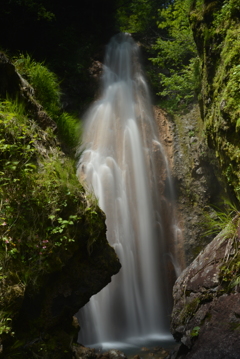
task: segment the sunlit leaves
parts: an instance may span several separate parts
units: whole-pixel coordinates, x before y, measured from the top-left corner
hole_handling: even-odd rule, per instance
[[[158,28],[165,30],[164,36],[159,36],[152,48],[156,56],[149,59],[153,62],[153,64],[159,67],[159,88],[162,90],[158,92],[158,95],[166,98],[176,105],[177,105],[181,102],[187,104],[194,98],[198,80],[197,76],[199,64],[196,47],[190,27],[188,15],[189,9],[189,1],[187,0],[183,1],[177,0],[174,3],[158,11]]]

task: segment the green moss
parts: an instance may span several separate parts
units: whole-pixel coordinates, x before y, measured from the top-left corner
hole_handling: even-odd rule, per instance
[[[196,246],[195,246],[192,252],[193,252],[193,255],[195,259],[197,256],[201,251],[204,247],[204,245],[198,245]]]
[[[211,315],[208,311],[207,313],[203,319],[202,320],[200,324],[201,326],[207,321],[208,323],[211,319],[212,317],[212,313]]]
[[[203,107],[203,114],[205,125],[204,129],[210,146],[215,149],[224,173],[230,186],[233,188],[238,199],[240,200],[240,161],[239,138],[240,98],[239,92],[240,70],[239,60],[240,44],[240,32],[239,19],[240,9],[238,0],[225,1],[221,4],[215,1],[204,1],[204,6],[201,8],[194,5],[190,17],[195,37],[202,62],[202,85],[201,96]]]
[[[58,133],[60,140],[64,142],[64,147],[71,151],[77,145],[79,141],[81,131],[79,118],[75,114],[71,114],[66,112],[62,112],[60,100],[62,94],[61,94],[59,81],[56,75],[51,71],[48,68],[44,63],[38,63],[28,55],[21,55],[15,59],[14,64],[17,70],[23,77],[27,79],[33,88],[31,96],[39,103],[43,106],[45,110],[57,124],[58,128]]]
[[[80,245],[89,253],[93,251],[95,245],[105,231],[105,218],[95,199],[85,195],[84,189],[77,179],[74,161],[63,154],[51,129],[44,131],[25,113],[23,108],[16,103],[10,101],[0,102],[0,203],[1,209],[0,222],[0,328],[6,335],[11,333],[11,321],[17,313],[22,302],[26,290],[35,294],[44,282],[44,275],[60,270]]]
[[[240,331],[240,323],[238,322],[236,323],[230,323],[229,325],[232,330],[235,331],[235,330]]]
[[[221,279],[223,286],[228,290],[226,291],[231,291],[234,287],[240,284],[240,255],[236,256],[237,257],[232,258],[223,264],[220,269],[220,281]]]
[[[192,316],[194,315],[198,308],[200,303],[200,299],[198,298],[194,298],[194,299],[185,305],[179,315],[180,321],[182,323],[187,323]]]

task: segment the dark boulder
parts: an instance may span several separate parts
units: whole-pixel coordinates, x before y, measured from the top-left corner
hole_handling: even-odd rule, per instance
[[[240,359],[240,290],[239,286],[240,264],[240,242],[238,237],[239,217],[236,217],[233,222],[214,239],[183,272],[176,282],[173,289],[174,305],[172,316],[171,328],[174,338],[181,343],[171,358],[204,359],[208,358],[215,359],[223,359],[227,358],[236,359]]]

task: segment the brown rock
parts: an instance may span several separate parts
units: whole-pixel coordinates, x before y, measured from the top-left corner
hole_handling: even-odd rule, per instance
[[[95,349],[91,349],[80,345],[76,345],[74,346],[73,347],[74,359],[96,359],[97,357],[97,355]]]
[[[113,349],[111,350],[110,350],[99,355],[97,359],[127,359],[127,358],[124,353],[118,350]]]
[[[238,255],[238,250],[236,244],[236,235],[231,238],[227,238],[226,232],[223,231],[212,241],[184,271],[175,283],[173,291],[174,299],[174,305],[172,316],[171,328],[174,336],[181,344],[178,350],[170,358],[205,359],[226,359],[224,358],[240,359],[240,294],[237,286],[233,287],[227,286],[222,279],[222,275],[221,268]]]

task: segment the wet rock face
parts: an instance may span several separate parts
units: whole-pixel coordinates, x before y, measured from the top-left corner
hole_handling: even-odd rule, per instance
[[[204,229],[203,222],[205,221],[204,212],[208,211],[211,214],[210,206],[222,201],[221,197],[223,193],[225,186],[218,164],[213,151],[208,148],[203,132],[203,123],[201,119],[199,106],[196,104],[184,113],[172,116],[167,115],[164,111],[156,107],[155,110],[155,116],[159,130],[159,134],[167,156],[172,175],[176,197],[176,205],[177,209],[178,225],[181,231],[181,235],[177,244],[178,251],[182,259],[180,265],[181,269],[185,268],[185,262],[188,266],[197,255],[213,238],[213,236],[203,236]]]
[[[174,338],[181,343],[171,358],[203,359],[209,358],[214,359],[230,358],[238,359],[240,351],[240,289],[239,284],[234,284],[234,280],[227,279],[228,268],[233,268],[234,263],[238,264],[240,244],[238,238],[235,234],[231,237],[227,236],[226,232],[221,232],[198,256],[189,267],[186,268],[176,282],[173,291],[174,305],[172,316],[171,328]],[[239,269],[237,264],[235,265],[238,269],[235,273],[236,279],[239,275]]]

